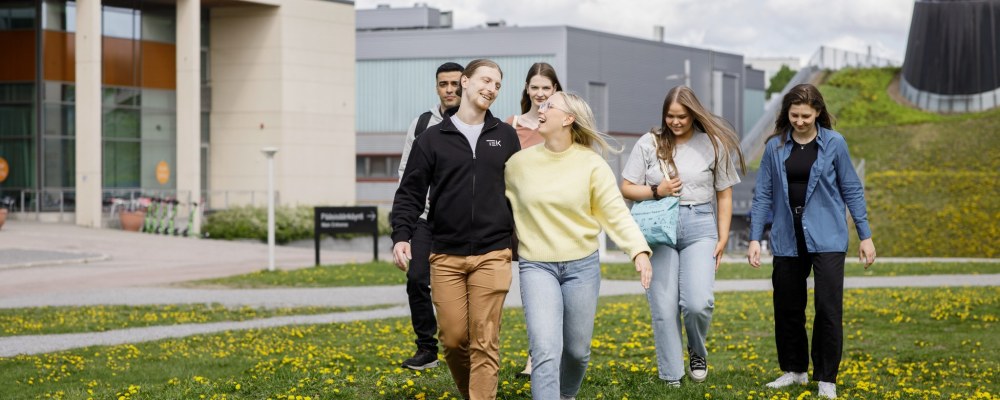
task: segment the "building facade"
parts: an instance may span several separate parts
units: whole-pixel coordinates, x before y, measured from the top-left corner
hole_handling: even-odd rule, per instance
[[[395,13],[391,19],[378,20],[379,12],[391,10],[384,8],[373,10],[359,10],[359,18],[371,29],[357,31],[358,118],[357,123],[357,203],[389,207],[398,182],[397,170],[405,132],[412,120],[438,102],[434,88],[434,72],[440,64],[449,61],[465,64],[476,58],[488,58],[497,62],[503,71],[503,86],[490,111],[502,119],[520,113],[519,103],[527,70],[534,62],[547,62],[553,65],[564,88],[581,94],[592,107],[600,129],[615,136],[624,147],[624,151],[608,160],[614,170],[619,173],[636,139],[659,123],[663,100],[669,88],[684,84],[692,87],[702,102],[715,113],[722,116],[741,133],[747,119],[755,121],[763,107],[746,107],[745,92],[751,90],[754,104],[762,103],[763,82],[748,83],[748,79],[761,80],[764,74],[745,68],[742,55],[714,51],[566,26],[536,27],[513,27],[498,23],[479,28],[449,29],[423,17],[434,13],[415,12],[417,21],[403,20]]]
[[[0,3],[0,107],[0,164],[7,165],[7,174],[0,181],[0,197],[12,197],[21,209],[71,211],[78,225],[101,227],[107,220],[105,205],[114,197],[145,196],[172,197],[185,204],[198,203],[211,208],[250,202],[255,193],[263,203],[266,184],[266,161],[259,149],[272,146],[279,148],[275,167],[276,187],[284,204],[353,204],[354,172],[351,160],[354,150],[354,9],[351,1],[291,0],[35,0]]]

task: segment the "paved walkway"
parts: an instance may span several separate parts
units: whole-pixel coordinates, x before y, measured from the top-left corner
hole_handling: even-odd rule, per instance
[[[97,230],[65,225],[14,221],[6,224],[0,234],[0,309],[46,306],[185,304],[216,303],[233,306],[277,307],[386,305],[390,307],[373,310],[301,316],[285,316],[246,321],[145,327],[94,333],[0,337],[0,357],[51,352],[89,346],[132,343],[233,330],[254,329],[300,324],[319,324],[407,316],[405,286],[283,289],[198,289],[163,287],[171,283],[239,274],[260,270],[266,265],[267,248],[261,244],[157,236],[111,230]],[[896,277],[849,277],[844,281],[847,288],[969,286],[1000,286],[1000,274],[984,275],[947,275]],[[299,268],[313,265],[314,249],[278,247],[277,264],[282,268]],[[770,280],[718,280],[715,291],[771,291]],[[323,251],[323,263],[368,262],[371,258],[371,248],[354,251]],[[637,281],[603,281],[601,296],[644,293]],[[521,306],[516,275],[505,307]],[[725,261],[742,262],[740,257],[731,257]],[[907,263],[928,259],[907,259]],[[978,259],[974,261],[1000,261]]]

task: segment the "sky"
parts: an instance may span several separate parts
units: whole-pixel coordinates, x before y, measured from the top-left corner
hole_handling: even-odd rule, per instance
[[[749,57],[798,57],[804,63],[823,45],[865,53],[870,45],[873,55],[903,61],[914,0],[498,0],[423,0],[430,7],[453,11],[454,29],[482,26],[487,22],[502,20],[509,26],[545,26],[564,25],[653,40],[654,25],[664,26],[666,42],[739,54]],[[355,0],[357,9],[371,9],[380,4],[388,4],[394,8],[412,7],[416,1],[384,0]]]

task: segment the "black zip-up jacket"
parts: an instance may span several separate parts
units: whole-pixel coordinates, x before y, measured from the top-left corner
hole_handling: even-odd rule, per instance
[[[445,111],[442,122],[429,128],[414,141],[399,187],[395,194],[390,221],[393,229],[391,237],[394,243],[410,240],[416,222],[424,210],[427,194],[430,189],[430,211],[428,217],[432,233],[432,252],[453,255],[479,255],[505,248],[511,248],[513,228],[512,210],[505,196],[504,170],[506,161],[521,148],[515,129],[486,112],[483,129],[475,145],[476,150],[474,155],[466,137],[455,126],[450,119],[458,107]]]

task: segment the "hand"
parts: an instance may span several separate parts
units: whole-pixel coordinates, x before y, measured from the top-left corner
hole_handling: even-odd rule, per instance
[[[640,274],[640,283],[645,290],[649,289],[652,276],[652,268],[648,253],[644,252],[638,254],[633,261],[634,261],[636,271]]]
[[[760,255],[761,249],[760,242],[755,240],[756,241],[750,241],[747,253],[748,264],[755,269],[760,267]]]
[[[657,190],[658,193],[664,196],[680,196],[680,192],[682,187],[682,183],[678,176],[668,180],[664,180],[658,185]]]
[[[715,259],[715,269],[717,273],[722,259],[724,254],[724,250],[726,246],[726,242],[718,242],[713,255]]]
[[[410,243],[406,241],[396,242],[393,248],[393,256],[395,264],[399,269],[405,272],[408,270],[408,264],[412,257]]]
[[[868,238],[860,242],[859,249],[859,260],[865,264],[866,271],[874,262],[876,257],[876,251],[872,239]]]

